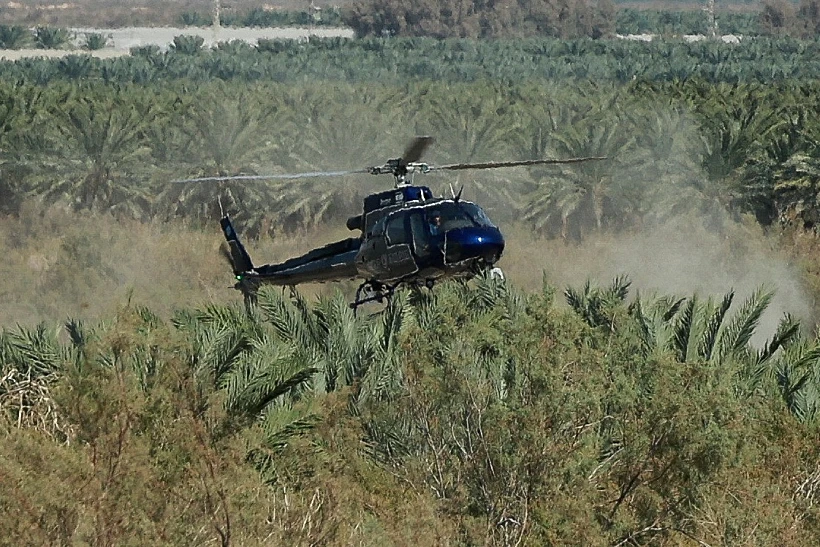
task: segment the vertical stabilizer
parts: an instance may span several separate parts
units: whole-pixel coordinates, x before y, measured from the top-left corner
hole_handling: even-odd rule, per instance
[[[226,214],[220,221],[223,233],[229,246],[231,260],[234,270],[234,274],[236,275],[253,270],[253,264],[247,252],[238,237],[232,225],[229,217]]]

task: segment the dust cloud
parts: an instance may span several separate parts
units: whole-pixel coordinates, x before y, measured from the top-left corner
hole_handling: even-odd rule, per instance
[[[805,328],[811,329],[816,320],[814,316],[815,301],[806,288],[796,265],[792,264],[785,255],[774,248],[772,240],[757,227],[740,224],[729,225],[723,233],[714,233],[696,222],[681,220],[620,236],[606,235],[593,236],[580,243],[528,239],[523,228],[515,228],[508,239],[508,253],[501,265],[512,281],[520,283],[531,290],[541,284],[543,275],[548,283],[561,290],[569,286],[580,287],[588,280],[600,286],[608,285],[616,276],[627,275],[632,283],[631,296],[639,291],[643,295],[661,294],[685,297],[697,294],[699,298],[720,298],[731,290],[735,290],[735,298],[730,312],[738,310],[744,301],[759,288],[774,291],[774,297],[762,318],[754,342],[758,344],[771,337],[784,314],[788,313],[801,320]]]
[[[581,241],[533,239],[532,231],[520,224],[513,227],[508,238],[508,252],[502,267],[510,271],[510,277],[531,288],[541,284],[542,271],[549,283],[562,290],[568,286],[579,287],[589,279],[600,286],[608,285],[616,276],[627,275],[632,282],[632,293],[674,295],[681,297],[720,298],[732,289],[736,292],[730,314],[738,310],[746,299],[760,288],[775,292],[757,330],[756,345],[772,335],[784,314],[800,319],[807,331],[813,328],[817,319],[815,298],[807,288],[802,269],[791,261],[775,228],[768,234],[750,215],[730,214],[725,206],[727,189],[712,181],[701,171],[703,138],[691,117],[682,112],[659,108],[654,115],[662,123],[659,131],[638,132],[644,139],[638,147],[639,153],[621,163],[634,170],[612,174],[612,194],[630,195],[644,213],[639,220],[620,230],[587,231]],[[648,158],[641,169],[634,169],[641,157]]]

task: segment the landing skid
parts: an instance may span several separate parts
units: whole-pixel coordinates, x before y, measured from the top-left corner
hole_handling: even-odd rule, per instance
[[[393,284],[388,284],[373,280],[363,282],[356,291],[355,301],[349,304],[355,314],[357,309],[362,305],[370,302],[385,303],[389,304],[392,297],[399,286],[403,284],[416,290],[422,287],[431,290],[435,284],[435,279],[428,279],[423,282],[412,281],[404,279],[401,279]]]
[[[349,304],[355,314],[358,308],[362,305],[371,302],[383,303],[386,302],[389,304],[391,298],[403,280],[400,280],[394,284],[386,284],[374,280],[363,282],[357,289],[354,302]]]

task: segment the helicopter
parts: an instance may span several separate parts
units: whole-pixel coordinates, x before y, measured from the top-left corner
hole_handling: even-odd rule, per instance
[[[349,230],[359,232],[358,236],[331,243],[280,263],[255,266],[227,214],[223,212],[220,223],[228,247],[227,256],[236,278],[234,288],[242,292],[247,300],[253,300],[260,286],[266,284],[289,286],[307,283],[362,279],[351,306],[354,311],[364,303],[388,301],[400,286],[431,289],[439,281],[450,278],[470,278],[484,271],[503,277],[496,265],[504,252],[505,241],[501,232],[480,206],[460,198],[463,188],[449,198],[435,197],[429,187],[413,185],[414,174],[434,172],[554,164],[563,164],[606,159],[598,157],[451,164],[436,166],[418,161],[432,142],[432,137],[415,137],[400,157],[388,160],[382,165],[351,171],[317,172],[273,175],[242,175],[188,179],[175,182],[247,181],[342,176],[354,174],[393,175],[395,184],[392,189],[370,194],[364,198],[362,213],[348,218],[346,225]]]

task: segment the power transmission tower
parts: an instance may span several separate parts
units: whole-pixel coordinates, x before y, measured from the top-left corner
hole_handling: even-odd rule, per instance
[[[708,27],[707,31],[710,39],[715,39],[717,36],[717,31],[718,31],[716,18],[715,11],[715,0],[707,0],[707,6],[703,8],[707,15],[707,23]]]

